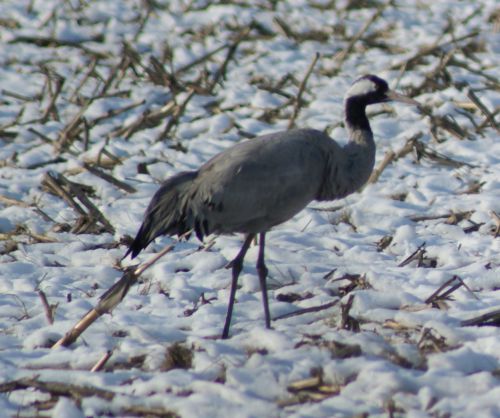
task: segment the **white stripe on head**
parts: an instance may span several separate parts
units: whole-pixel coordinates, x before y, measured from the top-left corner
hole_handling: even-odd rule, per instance
[[[356,96],[360,96],[375,92],[377,89],[377,85],[371,80],[367,78],[361,78],[352,85],[347,92],[345,96],[347,98]]]

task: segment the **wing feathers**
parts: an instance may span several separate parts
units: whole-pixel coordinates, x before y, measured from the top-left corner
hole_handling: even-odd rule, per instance
[[[197,172],[192,171],[188,172],[182,172],[166,180],[154,195],[146,211],[143,222],[133,242],[125,255],[131,254],[132,259],[153,240],[160,235],[180,235],[189,231],[192,227],[187,218],[185,209],[183,207],[184,196],[185,196],[193,179],[197,177]]]

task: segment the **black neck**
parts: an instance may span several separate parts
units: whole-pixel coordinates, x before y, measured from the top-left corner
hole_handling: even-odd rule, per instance
[[[352,130],[360,130],[371,131],[369,123],[365,110],[367,105],[366,101],[358,97],[351,97],[346,100],[345,105],[345,120],[348,128]]]

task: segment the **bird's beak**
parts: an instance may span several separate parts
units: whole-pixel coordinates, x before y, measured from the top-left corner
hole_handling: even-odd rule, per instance
[[[388,90],[386,94],[388,101],[396,101],[404,103],[413,105],[420,106],[419,102],[409,97],[396,92],[392,90]]]

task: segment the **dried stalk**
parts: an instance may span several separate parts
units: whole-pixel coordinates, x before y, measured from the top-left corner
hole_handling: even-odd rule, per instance
[[[309,66],[307,71],[299,86],[299,89],[296,97],[294,100],[294,106],[293,113],[289,121],[288,125],[288,129],[292,129],[295,125],[295,122],[301,109],[302,103],[302,97],[308,80],[316,64],[320,57],[320,53],[316,53],[310,65]]]
[[[327,30],[323,30],[313,29],[303,32],[299,32],[295,30],[283,19],[278,16],[276,16],[273,20],[287,37],[299,43],[310,40],[314,41],[323,42],[327,42],[330,36],[330,32]],[[253,25],[258,27],[258,22]],[[261,26],[259,29],[263,29]]]
[[[54,313],[56,306],[52,305],[50,305],[47,299],[46,295],[42,290],[38,290],[38,294],[41,300],[45,313],[47,320],[50,325],[52,325],[54,321]]]
[[[423,134],[422,132],[418,132],[406,141],[402,148],[397,152],[391,150],[387,152],[383,160],[378,167],[374,169],[367,183],[370,184],[377,182],[380,176],[387,166],[392,163],[403,157],[412,151],[415,147],[415,145],[419,138],[421,138]]]
[[[464,285],[464,282],[461,280],[457,280],[459,276],[454,276],[445,282],[424,301],[425,304],[429,304],[436,308],[441,309],[446,307],[444,301],[448,299],[451,294],[456,290]]]
[[[443,129],[452,135],[457,139],[462,140],[470,138],[470,135],[466,129],[459,126],[449,115],[439,116],[433,115],[431,111],[422,107],[419,110],[425,115],[429,117],[431,125],[431,133],[433,137],[438,143],[442,141],[438,137],[437,132],[439,128]]]
[[[350,53],[353,49],[355,44],[362,38],[372,24],[381,16],[385,9],[389,6],[390,2],[380,6],[373,14],[364,24],[361,28],[351,39],[348,44],[341,52],[336,55],[337,67],[340,70],[345,60]]]
[[[486,313],[470,319],[461,321],[461,326],[495,326],[500,327],[500,309],[496,309]]]
[[[500,132],[500,127],[498,123],[496,121],[494,116],[488,109],[481,101],[475,93],[471,90],[469,90],[467,96],[477,107],[485,116],[488,123],[499,132]]]
[[[464,166],[474,168],[477,166],[466,162],[455,160],[429,148],[429,147],[420,141],[415,141],[414,146],[415,151],[417,155],[417,159],[424,157],[436,163],[455,168],[459,168]]]
[[[273,318],[273,321],[284,319],[305,314],[317,312],[328,309],[336,305],[339,301],[339,299],[335,300],[322,305],[307,308],[303,308],[289,313],[283,314]]]
[[[110,136],[113,137],[123,136],[125,138],[130,138],[135,133],[142,130],[152,128],[158,125],[169,115],[175,110],[175,103],[173,100],[169,100],[165,105],[155,110],[146,110],[133,121],[111,132]]]
[[[462,212],[452,212],[448,214],[436,215],[431,214],[429,215],[423,215],[413,216],[409,218],[414,222],[418,222],[432,220],[443,219],[447,219],[446,223],[450,224],[455,225],[462,220],[470,218],[473,213],[472,211],[464,211]]]
[[[113,353],[113,350],[108,350],[90,370],[92,372],[96,372],[101,371],[107,362],[111,357]]]
[[[106,181],[123,190],[128,193],[135,193],[136,189],[128,184],[124,182],[117,179],[111,175],[96,167],[88,163],[84,163],[83,165],[86,170],[98,177]]]
[[[424,242],[409,256],[404,260],[398,264],[398,267],[403,267],[407,265],[413,261],[417,259],[420,261],[424,254],[426,250],[425,249],[425,242]]]
[[[432,45],[424,47],[418,50],[415,54],[401,62],[395,64],[390,67],[391,70],[400,70],[402,67],[406,70],[410,69],[424,58],[424,57],[438,53],[446,48],[451,45],[457,44],[462,41],[468,39],[477,37],[481,33],[478,31],[474,31],[459,37],[454,37],[451,40],[442,42],[442,38],[445,34],[441,34],[438,38]]]
[[[56,396],[65,396],[76,399],[93,396],[110,401],[114,398],[115,394],[114,392],[95,387],[78,385],[59,382],[50,382],[38,380],[38,376],[34,378],[23,378],[12,381],[5,382],[0,384],[0,393],[4,393],[22,389],[35,389]]]
[[[128,105],[118,109],[112,109],[105,114],[88,121],[90,129],[91,128],[108,119],[118,116],[123,113],[124,113],[141,106],[145,104],[145,100],[143,99],[139,101]]]
[[[175,245],[171,244],[163,249],[160,253],[156,254],[152,259],[136,268],[134,266],[127,268],[121,278],[113,285],[101,296],[97,306],[88,311],[80,321],[58,341],[51,348],[56,348],[62,346],[67,347],[77,340],[80,335],[93,323],[101,316],[112,311],[124,298],[128,292],[131,286],[135,284],[141,274],[162,257],[173,249]]]
[[[69,102],[73,102],[85,84],[89,79],[91,76],[95,74],[96,67],[99,61],[95,56],[91,61],[89,66],[83,77],[78,84],[71,95],[68,100]]]
[[[58,74],[54,73],[55,85],[54,91],[51,89],[47,89],[50,95],[50,99],[45,110],[42,115],[40,122],[45,124],[51,116],[53,120],[59,121],[59,116],[57,111],[56,102],[59,96],[62,91],[63,86],[65,82],[65,78]],[[51,83],[51,72],[47,70],[46,75],[47,79],[47,83]]]
[[[42,185],[46,186],[48,189],[58,195],[70,205],[80,217],[79,223],[73,227],[73,232],[77,233],[88,232],[89,228],[93,226],[96,221],[100,222],[106,232],[114,233],[114,228],[99,210],[86,195],[83,186],[72,182],[68,180],[61,174],[54,172],[47,172],[42,181]],[[77,199],[87,210],[87,211],[76,201]]]
[[[193,97],[195,93],[195,88],[190,88],[186,97],[183,102],[178,105],[176,105],[173,109],[172,115],[168,121],[163,131],[157,136],[156,141],[158,142],[164,140],[169,134],[172,128],[178,124],[180,118],[184,112],[189,102]]]
[[[79,110],[60,132],[58,138],[54,144],[54,148],[56,153],[60,153],[64,151],[76,140],[78,136],[82,131],[83,116],[92,102],[89,98],[81,107]]]
[[[223,79],[225,79],[228,65],[231,60],[233,59],[238,47],[239,47],[240,43],[246,39],[252,27],[245,27],[241,32],[237,34],[236,39],[232,43],[227,46],[228,50],[225,58],[222,64],[216,72],[211,83],[207,89],[207,94],[211,94],[216,85]]]
[[[64,184],[61,180],[62,176],[49,172],[44,177],[42,181],[42,185],[48,188],[52,192],[61,197],[68,205],[72,207],[78,215],[84,215],[86,214],[84,210],[73,198],[62,185]]]
[[[339,326],[340,329],[344,329],[349,330],[355,332],[360,332],[360,326],[359,321],[350,315],[350,313],[354,300],[355,294],[350,294],[346,303],[341,304],[341,316]]]
[[[179,68],[175,71],[175,77],[179,77],[182,74],[188,71],[206,61],[219,52],[227,48],[227,45],[222,45],[218,47],[217,47],[196,59],[189,63]]]
[[[29,208],[33,205],[31,205],[25,202],[12,198],[2,195],[0,195],[0,203],[1,203],[7,206],[16,206],[24,208]]]

